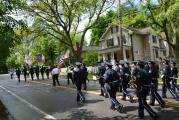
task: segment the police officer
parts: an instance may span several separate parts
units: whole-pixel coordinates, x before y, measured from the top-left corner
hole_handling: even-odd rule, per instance
[[[67,79],[67,83],[69,86],[70,82],[70,78],[71,80],[74,85],[73,77],[72,79],[72,74],[74,67],[73,66],[69,66],[68,68]]]
[[[77,102],[80,103],[78,102],[83,103],[85,102],[85,98],[81,90],[82,89],[82,85],[84,81],[82,80],[84,80],[84,76],[83,71],[81,68],[81,64],[82,65],[80,62],[76,62],[76,66],[73,71],[73,79],[77,89]]]
[[[31,76],[32,81],[34,77],[34,70],[33,66],[31,66],[29,71]]]
[[[149,71],[148,71],[151,83],[151,87],[149,88],[151,88],[150,101],[150,105],[154,106],[155,102],[155,98],[161,106],[162,107],[166,106],[165,105],[165,102],[158,93],[157,91],[158,87],[158,83],[159,71],[156,66],[155,63],[156,62],[150,61],[148,63],[149,67]]]
[[[121,112],[121,111],[123,107],[123,105],[119,103],[117,99],[116,98],[116,92],[118,91],[119,87],[119,81],[120,83],[118,73],[114,70],[112,68],[112,64],[108,62],[106,62],[106,64],[108,68],[105,72],[104,76],[104,80],[106,83],[106,88],[109,94],[111,101],[111,107],[109,107],[113,110],[116,110],[120,112]]]
[[[42,66],[40,70],[42,78],[42,80],[44,80],[44,76],[45,68]]]
[[[162,96],[163,98],[167,98],[166,93],[168,88],[169,91],[172,95],[174,99],[178,97],[176,93],[177,92],[174,92],[171,88],[171,83],[170,85],[171,78],[170,80],[171,74],[171,69],[169,63],[169,61],[165,59],[163,61],[164,66],[163,69],[163,75],[162,79],[163,83],[162,88]]]
[[[149,77],[147,72],[144,68],[144,62],[140,61],[137,64],[138,73],[137,71],[136,76],[136,80],[135,82],[137,86],[137,95],[139,103],[138,114],[140,118],[144,118],[144,109],[147,110],[147,111],[150,115],[152,117],[155,119],[159,118],[158,117],[158,116],[148,104],[147,105],[146,98],[150,91],[150,82]]]
[[[101,92],[100,96],[107,96],[105,86],[104,88],[105,82],[103,78],[103,76],[106,70],[105,63],[100,63],[100,67],[99,65],[97,73],[99,77],[99,82],[101,90]]]
[[[83,83],[83,89],[86,90],[87,88],[86,82],[87,80],[88,73],[87,69],[84,62],[83,64],[82,62],[82,68],[84,76],[83,80],[84,78]]]
[[[25,83],[26,81],[27,73],[27,69],[24,65],[24,69],[22,71],[24,75]]]
[[[48,65],[45,69],[45,72],[46,74],[48,80],[49,78],[50,67]]]
[[[171,63],[171,70],[172,84],[172,89],[175,93],[177,87],[178,90],[179,92],[179,87],[177,83],[178,73],[178,69],[176,65],[176,63],[177,62],[173,61]]]
[[[120,92],[124,91],[122,90],[122,86],[121,82],[122,84],[121,77],[121,65],[118,63],[116,63],[116,66],[115,71],[118,73],[120,82],[119,91]]]
[[[37,65],[35,69],[35,73],[36,73],[37,80],[39,80],[39,66]]]
[[[19,67],[16,71],[16,74],[18,78],[18,82],[20,82],[20,79],[21,71]]]
[[[130,69],[126,67],[125,66],[125,61],[124,60],[120,60],[120,62],[119,62],[121,66],[120,72],[122,84],[123,94],[122,100],[126,100],[126,96],[128,96],[129,97],[131,102],[133,101],[133,96],[127,91],[127,87],[130,80]]]

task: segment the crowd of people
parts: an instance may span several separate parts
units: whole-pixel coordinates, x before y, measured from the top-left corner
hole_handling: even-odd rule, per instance
[[[31,80],[34,80],[34,73],[36,75],[36,79],[39,80],[39,77],[40,73],[43,81],[44,79],[44,74],[46,74],[47,78],[48,80],[49,78],[49,76],[50,70],[53,68],[41,66],[40,68],[38,65],[35,67],[31,66],[30,68],[27,68],[25,65],[23,69],[18,68],[15,72],[15,73],[17,77],[19,82],[21,81],[21,74],[23,74],[25,82],[27,81],[27,78],[30,74]],[[11,80],[13,77],[13,72],[11,72],[11,75],[10,73],[11,76]]]
[[[105,62],[101,62],[98,68],[98,72],[97,72],[99,83],[101,88],[101,92],[100,96],[103,96],[111,99],[111,105],[110,109],[115,110],[122,112],[123,106],[116,98],[116,92],[122,92],[122,100],[126,101],[126,97],[128,97],[130,102],[134,102],[134,95],[136,94],[139,103],[138,110],[138,114],[140,118],[144,118],[144,109],[149,113],[152,118],[157,119],[159,115],[150,107],[155,105],[155,100],[157,100],[161,107],[165,107],[165,102],[163,98],[167,99],[167,93],[166,95],[167,89],[174,99],[178,99],[179,97],[178,92],[179,94],[179,86],[177,83],[178,73],[178,69],[175,62],[164,59],[162,62],[163,65],[158,66],[154,61],[135,61],[130,64],[122,60],[117,63],[115,68],[111,63],[107,61]],[[84,63],[80,62],[76,62],[75,67],[71,66],[68,68],[67,81],[68,86],[71,78],[72,83],[76,85],[77,91],[77,102],[81,103],[85,103],[85,97],[82,91],[82,86],[85,91],[87,88],[86,82],[87,80],[88,72],[86,67]],[[53,85],[56,86],[56,82],[60,86],[59,79],[59,70],[57,65],[52,68],[48,67],[41,67],[37,66],[35,68],[30,66],[29,73],[33,81],[35,72],[37,80],[39,80],[39,72],[44,80],[44,74],[45,72],[48,80],[50,72],[53,80]],[[24,78],[26,82],[27,70],[25,66],[22,71],[19,69],[16,70],[16,74],[20,83],[20,77],[21,71],[24,75]],[[161,96],[158,92],[158,80],[160,76],[162,79],[162,93]],[[135,88],[135,94],[132,94],[127,88]],[[150,102],[148,105],[146,100],[148,95],[150,95]]]
[[[116,98],[116,94],[118,91],[123,93],[122,98],[122,100],[126,100],[126,97],[129,97],[130,102],[133,102],[133,94],[131,94],[128,90],[129,86],[135,88],[135,92],[138,99],[139,104],[138,109],[138,114],[140,118],[144,118],[144,109],[149,113],[152,118],[157,119],[158,117],[157,113],[149,106],[155,106],[155,100],[157,100],[161,107],[165,107],[165,101],[162,99],[167,97],[166,91],[169,90],[169,91],[173,97],[173,98],[178,100],[179,97],[177,91],[176,93],[176,89],[177,89],[179,93],[179,86],[177,83],[178,74],[178,70],[176,66],[176,62],[167,60],[168,59],[164,59],[162,62],[163,64],[161,68],[153,61],[134,61],[131,65],[127,62],[120,60],[120,62],[116,64],[116,68],[114,68],[112,64],[109,62],[102,62],[98,68],[99,84],[100,82],[101,90],[101,95],[105,97],[109,97],[111,100],[111,107],[109,107],[113,110],[118,110],[120,113],[123,107],[123,106]],[[161,97],[158,91],[158,79],[160,76],[160,72],[162,75],[162,93]],[[146,99],[149,94],[150,96],[150,102],[148,105]]]

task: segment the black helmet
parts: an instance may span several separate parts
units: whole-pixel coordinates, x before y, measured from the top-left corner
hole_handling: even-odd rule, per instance
[[[139,66],[142,68],[144,68],[145,64],[145,62],[143,61],[138,61],[137,64]]]
[[[109,62],[105,62],[106,65],[109,66],[114,66]]]
[[[76,62],[75,65],[77,66],[81,66],[83,64],[80,62]]]
[[[176,65],[176,62],[175,61],[171,61],[171,64]]]
[[[148,61],[148,65],[149,64],[155,65],[155,62],[153,61]]]

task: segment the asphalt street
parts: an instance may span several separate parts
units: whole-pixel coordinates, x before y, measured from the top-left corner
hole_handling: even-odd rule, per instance
[[[65,81],[60,81],[63,86],[55,87],[51,85],[52,80],[36,81],[32,82],[32,81],[26,83],[22,80],[20,84],[16,79],[12,80],[11,81],[8,75],[0,75],[0,99],[6,108],[13,118],[15,120],[110,120],[138,120],[138,113],[137,109],[138,107],[138,103],[131,103],[128,101],[121,101],[118,96],[118,100],[125,106],[122,113],[108,109],[110,108],[110,99],[102,97],[98,95],[99,91],[99,87],[96,82],[92,83],[88,83],[89,87],[88,88],[89,90],[85,92],[86,100],[85,104],[76,104],[76,91],[73,85],[67,86]],[[169,95],[167,100],[174,104],[169,105],[165,108],[161,108],[157,105],[158,106],[152,107],[159,115],[159,120],[179,120],[179,102],[175,100]],[[146,111],[144,120],[152,120]]]

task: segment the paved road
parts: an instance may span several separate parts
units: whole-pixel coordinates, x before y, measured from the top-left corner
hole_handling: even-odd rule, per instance
[[[56,120],[98,120],[96,119],[103,120],[120,120],[122,119],[127,120],[131,119],[132,120],[138,120],[137,113],[137,103],[131,103],[127,101],[120,101],[125,107],[123,113],[118,113],[117,111],[113,111],[109,109],[110,105],[109,99],[106,99],[97,95],[99,90],[98,85],[94,82],[90,82],[88,85],[90,90],[86,92],[86,97],[87,101],[84,105],[80,105],[76,103],[76,91],[70,87],[74,87],[73,85],[67,86],[54,87],[50,85],[52,81],[48,80],[42,81],[37,81],[25,83],[24,81],[18,84],[17,80],[10,80],[8,75],[0,75],[0,99],[6,107],[11,115],[13,116],[15,120]],[[169,95],[169,100],[175,104],[163,109],[162,110],[159,106],[153,107],[158,113],[160,117],[160,120],[179,120],[179,107],[178,101],[172,100]],[[149,120],[151,119],[147,113],[146,114],[145,120]],[[66,80],[61,80],[61,84],[66,84]]]

